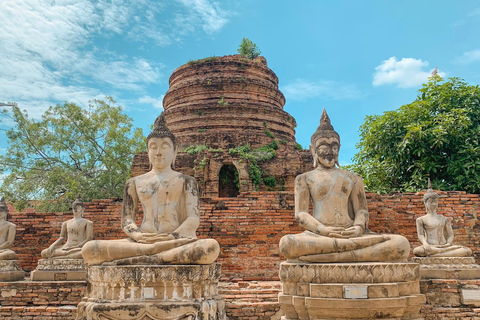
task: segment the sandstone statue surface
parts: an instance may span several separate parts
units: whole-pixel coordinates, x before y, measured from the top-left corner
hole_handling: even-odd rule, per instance
[[[3,197],[0,199],[0,281],[15,281],[24,280],[25,273],[19,266],[15,252],[10,249],[13,245],[16,233],[16,225],[6,220],[8,213],[8,208]]]
[[[162,113],[155,121],[155,128],[147,137],[148,156],[151,167],[149,172],[129,179],[125,184],[122,211],[122,229],[128,235],[128,239],[90,241],[82,249],[83,256],[88,265],[87,288],[85,296],[77,307],[77,320],[101,319],[122,320],[151,319],[179,319],[226,320],[225,302],[218,292],[221,266],[214,263],[221,249],[215,239],[197,239],[196,232],[199,225],[199,200],[196,180],[192,177],[174,171],[172,167],[176,156],[176,139],[167,127]],[[140,204],[143,210],[143,219],[139,227],[136,223],[137,216],[140,211]]]
[[[428,189],[424,196],[423,200],[426,208],[426,215],[423,216],[416,219],[416,225],[418,237],[422,245],[413,249],[415,256],[422,257],[467,257],[472,255],[472,251],[470,248],[458,245],[453,245],[453,239],[454,237],[451,223],[449,219],[444,216],[437,213],[439,199],[439,195],[432,189],[429,180],[428,183]]]
[[[72,205],[73,218],[62,223],[60,237],[48,248],[42,251],[41,254],[42,258],[47,259],[83,259],[82,256],[81,251],[84,244],[93,239],[93,223],[89,220],[83,218],[85,207],[79,195]]]
[[[13,245],[16,233],[16,225],[6,220],[8,212],[8,208],[5,202],[3,196],[0,202],[0,260],[13,260],[17,258],[15,252],[10,249]]]
[[[406,262],[410,252],[410,245],[407,239],[399,235],[371,233],[368,229],[369,215],[363,181],[359,175],[337,168],[340,143],[340,137],[331,124],[327,112],[323,110],[319,126],[312,136],[310,148],[313,156],[315,169],[297,176],[295,180],[295,218],[298,224],[305,229],[304,233],[285,235],[279,242],[280,251],[288,260],[280,264],[280,278],[282,282],[282,290],[279,294],[279,303],[285,316],[281,319],[287,320],[294,319],[418,319],[419,310],[425,302],[425,297],[419,292],[419,264]],[[309,214],[310,200],[313,204],[313,214]]]
[[[369,232],[367,226],[369,217],[363,181],[359,175],[337,168],[340,143],[339,135],[334,129],[325,110],[323,110],[319,126],[316,132],[312,135],[310,148],[313,156],[315,169],[300,175],[295,179],[295,217],[298,224],[306,230],[302,233],[284,236],[280,242],[280,251],[286,257],[288,262],[364,262],[387,261],[405,261],[409,254],[410,246],[407,239],[398,235],[382,235]],[[308,212],[310,198],[313,203],[313,216]]]
[[[82,253],[85,260],[89,265],[100,265],[106,263],[111,265],[166,264],[212,264],[218,256],[220,249],[216,239],[197,239],[196,232],[199,225],[199,208],[197,184],[194,178],[177,172],[172,169],[176,154],[175,136],[168,130],[162,113],[155,121],[155,129],[147,136],[147,144],[149,161],[152,169],[147,173],[129,179],[125,184],[122,211],[122,228],[129,238],[118,240],[98,240],[89,242],[84,246]],[[143,220],[140,226],[135,223],[140,203],[143,208]]]

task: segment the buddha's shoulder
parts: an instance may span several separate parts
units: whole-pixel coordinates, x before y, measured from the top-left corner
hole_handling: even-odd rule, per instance
[[[428,219],[427,215],[422,215],[424,216],[421,216],[415,219],[415,220],[419,222],[423,222]]]
[[[362,177],[358,174],[350,171],[344,170],[340,168],[335,168],[328,171],[328,172],[334,175],[341,176],[349,179],[356,182],[357,181],[362,181]],[[301,174],[296,177],[296,179],[300,180],[304,180],[317,175],[319,170],[315,169]]]
[[[10,227],[15,227],[16,229],[16,225],[13,223],[9,221],[5,221],[5,224],[3,225]]]
[[[357,173],[354,172],[341,169],[336,169],[339,170],[344,175],[347,177],[348,177],[354,181],[363,181],[362,177]]]
[[[156,178],[156,174],[150,171],[150,172],[145,173],[131,178],[127,180],[126,184],[136,183]],[[171,181],[176,180],[187,181],[194,180],[196,179],[192,177],[181,173],[176,171],[172,171],[166,178],[166,179]]]
[[[176,185],[195,186],[196,188],[197,183],[196,179],[194,177],[177,172],[170,178],[169,184],[172,185]]]
[[[177,177],[179,179],[183,181],[188,184],[195,184],[197,183],[195,178],[191,176],[183,174],[180,173]]]
[[[134,177],[129,178],[126,182],[125,184],[128,185],[136,184],[137,182],[145,180],[152,176],[150,172],[148,172]]]
[[[441,222],[445,223],[450,222],[450,219],[446,217],[443,215],[439,214],[438,217]]]

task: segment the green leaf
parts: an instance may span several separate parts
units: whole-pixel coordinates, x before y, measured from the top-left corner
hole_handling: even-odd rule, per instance
[[[93,100],[86,109],[67,102],[63,104],[49,107],[39,120],[29,119],[27,112],[14,107],[6,116],[10,117],[15,125],[7,131],[8,148],[4,156],[0,156],[0,172],[7,174],[0,188],[1,192],[20,209],[32,200],[44,210],[66,210],[79,192],[86,202],[96,198],[122,197],[123,187],[130,174],[130,166],[135,154],[145,150],[145,139],[141,129],[133,128],[131,118],[124,114],[121,108],[112,98],[108,97],[104,100]]]

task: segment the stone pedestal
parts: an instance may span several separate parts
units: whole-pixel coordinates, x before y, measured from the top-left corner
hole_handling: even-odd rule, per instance
[[[474,314],[476,309],[478,315],[480,304],[480,265],[476,264],[474,257],[415,257],[411,260],[420,264],[421,284],[420,288],[422,293],[426,294],[426,307],[425,314],[440,314],[443,316],[449,316],[453,318],[459,314],[460,310],[469,314]]]
[[[21,270],[18,264],[17,260],[0,260],[0,281],[23,281],[25,277],[25,271]]]
[[[343,263],[307,264],[283,262],[280,266],[280,276],[283,286],[282,291],[279,295],[279,302],[285,314],[284,319],[410,319],[419,319],[419,311],[425,302],[425,296],[420,294],[419,283],[419,265],[414,263]]]
[[[88,320],[94,319],[125,320],[134,319],[165,320],[169,319],[212,320],[225,320],[225,302],[218,294],[218,283],[220,276],[220,265],[215,263],[210,265],[165,265],[161,266],[153,265],[125,266],[92,266],[88,268],[88,285],[86,295],[78,306],[77,319]]]
[[[38,265],[35,270],[31,272],[31,280],[34,281],[85,281],[86,279],[87,265],[83,259],[41,259],[38,261]]]
[[[420,271],[421,279],[480,279],[480,265],[476,264],[474,257],[415,257],[411,260],[416,263],[420,264]]]

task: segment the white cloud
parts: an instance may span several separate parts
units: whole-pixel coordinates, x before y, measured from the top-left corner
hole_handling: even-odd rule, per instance
[[[159,96],[158,98],[154,98],[147,95],[148,96],[144,96],[139,99],[139,103],[151,104],[155,108],[162,110],[163,110],[163,103],[164,95]]]
[[[124,89],[141,91],[144,84],[149,83],[155,83],[159,81],[161,76],[160,69],[164,67],[162,64],[150,62],[146,60],[138,58],[133,58],[134,62],[124,61],[95,62],[96,68],[91,70],[96,70],[90,75],[94,78],[102,81],[120,89]]]
[[[292,83],[282,86],[281,90],[285,95],[287,99],[298,101],[303,101],[308,99],[317,98],[329,100],[355,99],[359,99],[363,96],[360,90],[357,89],[354,85],[350,85],[328,80],[319,80],[314,82],[303,79],[295,79]]]
[[[143,41],[162,46],[180,41],[182,33],[171,27],[176,23],[174,14],[170,15],[170,9],[189,14],[183,15],[193,23],[200,21],[204,31],[208,33],[217,32],[227,21],[224,13],[217,4],[202,0],[191,1],[181,0],[184,6],[191,6],[187,10],[182,6],[174,3],[167,4],[143,0],[132,1],[124,0],[61,0],[53,1],[31,0],[2,0],[0,4],[0,101],[16,101],[22,109],[27,108],[31,116],[38,117],[49,105],[70,101],[85,105],[89,100],[103,97],[119,90],[126,90],[142,94],[147,84],[159,82],[162,78],[161,70],[164,66],[160,63],[150,61],[141,57],[122,56],[114,52],[95,47],[95,39],[108,39],[114,36],[127,37],[131,40]],[[159,14],[167,14],[167,20],[160,18]],[[199,32],[197,28],[190,32]]]
[[[395,57],[391,57],[387,60],[383,61],[380,65],[375,68],[375,72],[373,76],[373,80],[372,85],[377,86],[391,84],[396,85],[401,88],[415,87],[427,82],[433,70],[427,71],[423,70],[429,65],[428,61],[422,61],[421,59],[407,58],[403,58],[398,61]],[[443,77],[445,76],[445,72],[438,71],[438,74]]]
[[[469,15],[470,16],[475,16],[480,15],[480,8],[476,8],[476,9],[472,11]]]
[[[181,15],[177,16],[177,25],[189,28],[193,28],[197,25],[201,25],[205,32],[211,34],[219,31],[228,21],[227,17],[231,14],[230,13],[221,9],[217,3],[206,0],[176,0],[180,3],[183,4],[188,11],[188,15]]]
[[[476,49],[478,50],[467,51],[469,52],[464,52],[462,56],[456,59],[455,62],[461,64],[468,64],[473,62],[480,61],[480,49]]]
[[[2,99],[16,101],[21,108],[27,108],[32,116],[37,117],[50,105],[58,102],[69,101],[85,104],[92,99],[105,96],[98,88],[99,84],[86,84],[91,78],[110,85],[114,88],[123,88],[138,89],[140,83],[157,81],[160,75],[158,66],[153,66],[141,59],[136,59],[134,63],[129,63],[127,59],[112,56],[107,59],[97,56],[93,50],[86,49],[96,32],[120,32],[122,27],[127,21],[128,12],[121,1],[108,2],[100,1],[95,4],[89,1],[64,1],[50,2],[26,0],[24,1],[3,1],[0,5],[0,20],[2,24],[0,31],[0,93]],[[146,78],[140,78],[138,71],[146,73]]]

